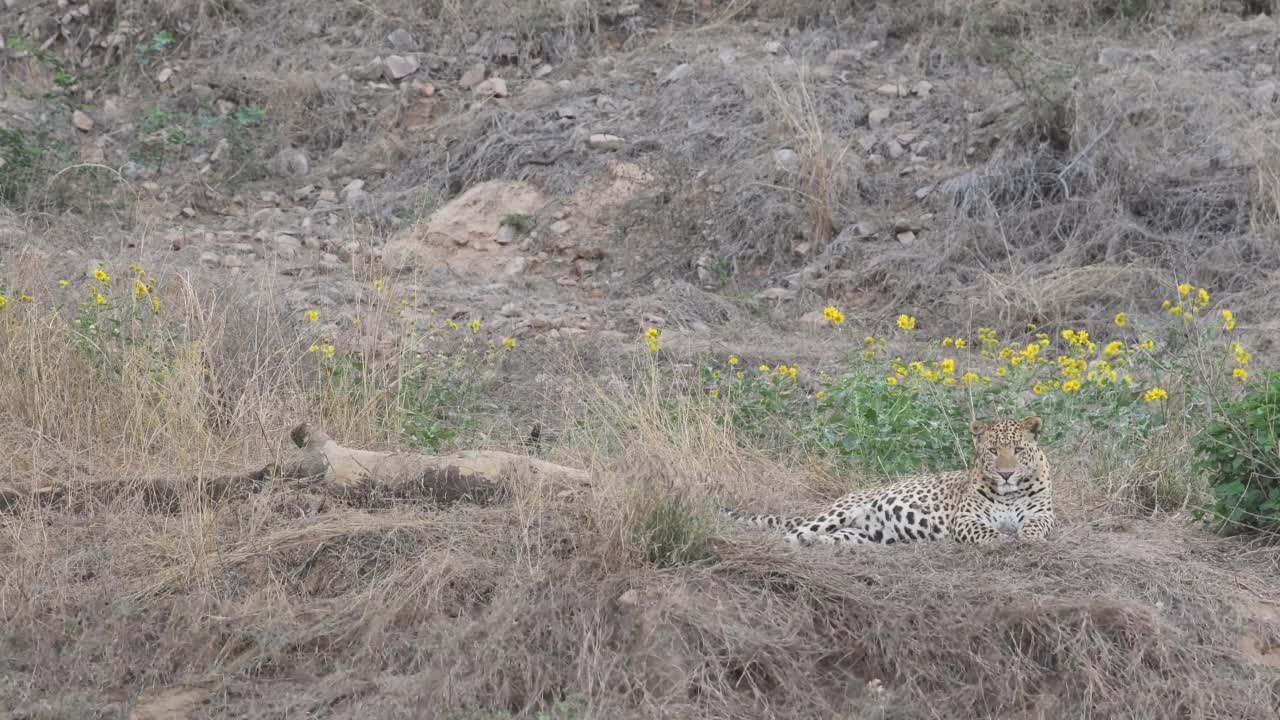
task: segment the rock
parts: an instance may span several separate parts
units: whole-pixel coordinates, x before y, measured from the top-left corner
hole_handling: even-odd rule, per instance
[[[207,251],[200,254],[200,263],[209,266],[216,266],[220,264],[221,260],[220,256],[212,252]]]
[[[537,66],[534,71],[533,74],[535,78],[542,78],[550,74],[555,69],[551,65],[544,63]]]
[[[638,604],[640,599],[639,594],[635,589],[628,589],[617,598],[617,603],[624,605],[633,606]]]
[[[302,246],[301,242],[293,236],[285,234],[279,234],[273,239],[271,245],[275,254],[283,258],[291,258],[301,250]]]
[[[208,161],[212,163],[216,163],[220,161],[225,154],[230,151],[230,144],[228,138],[221,138],[217,142],[213,151],[209,156]]]
[[[419,63],[416,57],[409,55],[389,55],[384,62],[385,71],[384,76],[389,80],[394,81],[398,81],[416,72],[419,68]]]
[[[601,134],[592,134],[588,139],[588,145],[593,149],[603,151],[614,151],[619,150],[625,146],[625,140],[618,136],[610,134]]]
[[[381,57],[377,57],[370,61],[354,68],[348,72],[351,78],[358,81],[369,82],[383,78],[386,71],[385,64]]]
[[[520,305],[516,303],[507,303],[502,306],[499,311],[499,314],[505,317],[516,317],[521,315],[522,310]]]
[[[83,132],[88,132],[92,130],[94,126],[94,121],[88,114],[80,110],[77,110],[72,113],[72,123],[74,127]]]
[[[890,97],[902,97],[906,95],[905,90],[899,84],[893,83],[888,83],[877,87],[876,91],[878,94]]]
[[[933,86],[929,81],[921,80],[914,84],[911,93],[921,98],[927,98],[931,93]]]
[[[896,233],[896,238],[900,243],[907,244],[914,242],[916,239],[916,233],[910,230],[908,230]]]
[[[550,225],[549,230],[557,235],[565,235],[572,228],[569,222],[565,220],[558,220]]]
[[[233,269],[244,267],[244,261],[237,255],[230,254],[222,256],[221,260],[221,264],[224,268]]]
[[[402,28],[391,31],[387,37],[387,42],[397,51],[403,53],[414,52],[421,49],[415,37],[408,31]]]
[[[471,89],[474,95],[482,97],[493,97],[504,98],[508,96],[508,91],[506,82],[503,78],[493,77],[480,82]]]
[[[485,80],[486,74],[486,67],[483,63],[470,66],[466,71],[464,71],[458,83],[461,88],[465,90],[470,90]]]
[[[765,52],[774,55],[778,54],[782,51],[783,47],[781,42],[774,40],[764,43],[762,50]]]
[[[905,149],[895,140],[890,140],[885,144],[889,157],[892,159],[896,159],[900,157],[905,153]]]
[[[360,179],[354,179],[342,189],[341,194],[342,200],[349,205],[355,202],[365,195],[364,186],[364,181]]]
[[[503,218],[513,215],[535,215],[546,203],[544,196],[529,183],[498,180],[490,180],[474,186],[435,211],[426,221],[409,226],[396,235],[385,247],[384,260],[389,267],[446,267],[456,272],[493,278],[521,274],[527,263],[513,244],[497,242]]]
[[[928,197],[932,193],[934,188],[931,186],[925,186],[920,188],[915,191],[914,196],[917,200],[922,200]]]
[[[692,70],[691,66],[687,63],[681,63],[671,70],[665,78],[663,82],[672,83],[678,82],[689,76]]]
[[[578,108],[571,106],[562,106],[556,109],[557,116],[563,119],[570,119],[578,117],[579,113]]]
[[[1277,90],[1278,86],[1275,81],[1267,81],[1256,87],[1250,94],[1250,102],[1258,109],[1265,109],[1271,106],[1277,99]]]
[[[800,163],[800,159],[797,153],[793,150],[789,148],[782,148],[774,151],[773,156],[775,163],[778,168],[787,172],[795,172],[799,167]]]
[[[506,245],[512,243],[516,238],[518,232],[515,226],[511,224],[501,224],[496,235],[495,240],[499,245]]]
[[[158,72],[155,79],[158,84],[165,84],[174,76],[174,70],[170,67],[165,67]]]
[[[268,163],[268,168],[271,173],[279,177],[304,176],[309,173],[309,159],[305,152],[297,149],[286,147],[277,152]]]
[[[891,111],[887,108],[875,108],[870,111],[868,115],[868,127],[872,129],[877,129],[891,117]]]

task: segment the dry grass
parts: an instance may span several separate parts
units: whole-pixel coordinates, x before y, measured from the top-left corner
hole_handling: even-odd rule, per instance
[[[4,705],[49,717],[170,711],[186,716],[230,717],[238,714],[406,717],[428,704],[439,717],[494,718],[545,711],[559,717],[1080,717],[1271,717],[1276,676],[1265,662],[1279,627],[1257,602],[1280,591],[1268,569],[1274,550],[1242,555],[1239,547],[1169,521],[1109,521],[1068,501],[1063,527],[1049,545],[979,549],[948,545],[861,549],[852,557],[783,549],[776,541],[721,528],[713,518],[715,496],[745,497],[758,504],[793,507],[838,488],[807,489],[809,473],[742,446],[699,400],[672,404],[664,371],[641,363],[623,386],[607,389],[567,369],[566,433],[551,450],[555,459],[593,468],[591,494],[571,500],[545,487],[518,483],[509,505],[440,507],[400,498],[377,507],[354,505],[301,488],[270,483],[251,495],[212,500],[193,482],[175,505],[149,506],[141,492],[104,492],[103,469],[208,473],[229,447],[260,460],[269,455],[274,424],[305,406],[292,396],[307,386],[297,365],[245,373],[243,396],[256,404],[222,430],[202,422],[185,367],[139,402],[136,384],[103,385],[78,366],[64,331],[9,316],[5,365],[0,365],[0,431],[14,449],[7,466],[44,478],[54,473],[50,457],[77,456],[90,467],[62,471],[88,500],[65,510],[19,506],[4,515],[0,547],[0,650]],[[188,292],[187,327],[215,346],[222,331],[250,338]],[[262,323],[283,334],[245,341],[267,367],[295,342],[283,324]],[[1063,486],[1069,496],[1095,486],[1088,471],[1065,462]],[[1158,469],[1140,467],[1124,478],[1114,467],[1117,499]]]

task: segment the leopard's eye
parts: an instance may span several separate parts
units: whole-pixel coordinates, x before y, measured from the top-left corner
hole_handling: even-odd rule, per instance
[[[1015,447],[1014,450],[1015,453],[1020,454],[1024,451],[1024,447]]]
[[[998,453],[998,449],[993,447],[992,448],[988,448],[988,453],[993,456],[997,455]]]

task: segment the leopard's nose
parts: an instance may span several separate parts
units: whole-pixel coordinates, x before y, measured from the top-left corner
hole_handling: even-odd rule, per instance
[[[1004,480],[1008,481],[1014,473],[1011,471],[1005,472],[1007,471],[998,471],[999,476]]]

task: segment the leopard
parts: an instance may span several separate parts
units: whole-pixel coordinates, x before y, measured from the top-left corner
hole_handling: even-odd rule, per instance
[[[784,530],[788,545],[882,545],[951,539],[960,543],[982,545],[1001,539],[1033,542],[1044,541],[1054,526],[1056,517],[1049,463],[1039,443],[1043,425],[1041,417],[1033,416],[1020,419],[974,420],[970,425],[975,447],[968,468],[906,477],[887,485],[855,491],[841,497],[817,516],[785,516],[773,514],[749,514],[731,510],[721,512],[740,526]]]

